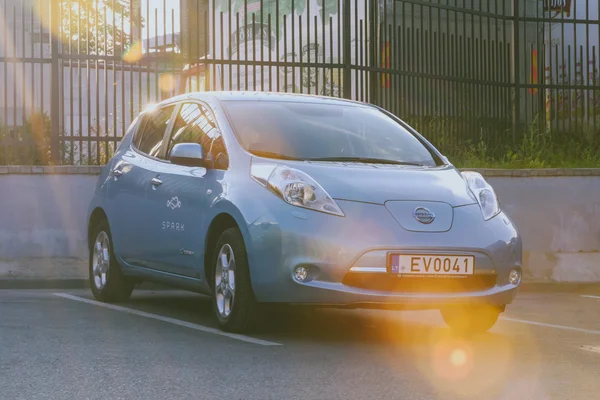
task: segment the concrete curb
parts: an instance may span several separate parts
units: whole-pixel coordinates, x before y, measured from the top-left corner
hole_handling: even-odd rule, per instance
[[[70,289],[89,289],[89,281],[82,279],[47,279],[25,278],[7,278],[3,279],[0,279],[0,290],[13,289],[61,289],[65,290]]]
[[[520,287],[520,292],[529,293],[551,293],[584,294],[593,294],[600,295],[600,282],[594,282],[586,283],[582,282],[578,283],[540,282],[523,282]]]
[[[45,289],[60,290],[83,289],[89,290],[90,286],[88,279],[73,278],[65,279],[48,279],[26,278],[0,278],[0,290],[36,290]],[[542,282],[523,282],[520,288],[520,293],[541,293],[556,294],[560,293],[577,294],[591,294],[600,295],[600,282],[592,283],[564,283]],[[150,282],[145,282],[139,285],[136,285],[136,289],[143,290],[179,290],[174,288]]]
[[[90,284],[88,279],[75,278],[59,279],[18,278],[0,278],[0,290],[39,290],[43,289],[54,290],[90,289]],[[139,285],[136,285],[136,289],[147,290],[177,290],[163,285],[147,282],[145,282]]]

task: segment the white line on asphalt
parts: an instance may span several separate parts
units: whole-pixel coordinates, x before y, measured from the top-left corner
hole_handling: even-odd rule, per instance
[[[218,329],[208,327],[172,318],[136,310],[111,304],[104,303],[63,293],[54,293],[56,296],[67,299],[103,307],[110,309],[157,320],[193,329],[204,332],[227,337],[233,339],[264,346],[280,346],[280,343],[272,342],[254,338],[243,335],[224,332]]]
[[[547,327],[560,329],[574,331],[585,333],[600,335],[600,331],[581,328],[572,327],[568,326],[551,324],[531,321],[512,318],[506,317],[502,317],[499,319],[507,321],[520,323],[532,325]]]
[[[579,347],[584,350],[600,354],[600,347],[591,346],[587,345],[583,345]]]
[[[579,295],[582,297],[587,298],[591,298],[600,300],[600,296],[586,295]]]

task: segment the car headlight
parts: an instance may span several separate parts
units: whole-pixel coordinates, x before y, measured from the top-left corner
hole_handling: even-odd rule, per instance
[[[279,197],[286,202],[292,205],[338,216],[344,216],[343,212],[327,192],[311,177],[307,174],[299,170],[285,166],[266,164],[253,164],[251,168],[252,177]]]
[[[462,172],[462,174],[481,209],[484,220],[489,220],[500,213],[500,206],[495,191],[483,177],[482,175],[476,172],[466,171],[467,172]]]

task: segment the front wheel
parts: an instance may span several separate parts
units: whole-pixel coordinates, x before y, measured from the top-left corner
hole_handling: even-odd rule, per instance
[[[240,231],[236,228],[231,228],[224,231],[217,242],[213,259],[214,276],[213,299],[213,309],[221,329],[230,332],[242,332],[251,328],[256,321],[258,305],[256,301],[252,290],[246,249]]]
[[[447,325],[453,330],[459,333],[482,333],[487,331],[495,325],[502,311],[500,307],[489,305],[471,305],[469,306],[459,306],[442,309],[441,314]]]

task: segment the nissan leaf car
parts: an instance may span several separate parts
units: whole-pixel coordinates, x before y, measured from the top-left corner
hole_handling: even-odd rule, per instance
[[[258,322],[268,304],[411,310],[437,309],[451,328],[461,331],[482,332],[491,328],[516,294],[521,281],[522,242],[514,223],[501,209],[493,187],[477,172],[460,172],[420,134],[396,116],[374,105],[332,98],[278,93],[232,92],[207,92],[179,95],[143,111],[130,126],[114,156],[102,169],[89,210],[89,273],[92,293],[98,300],[108,302],[126,301],[138,282],[151,281],[208,295],[212,298],[214,315],[221,329],[234,332],[248,331]]]

